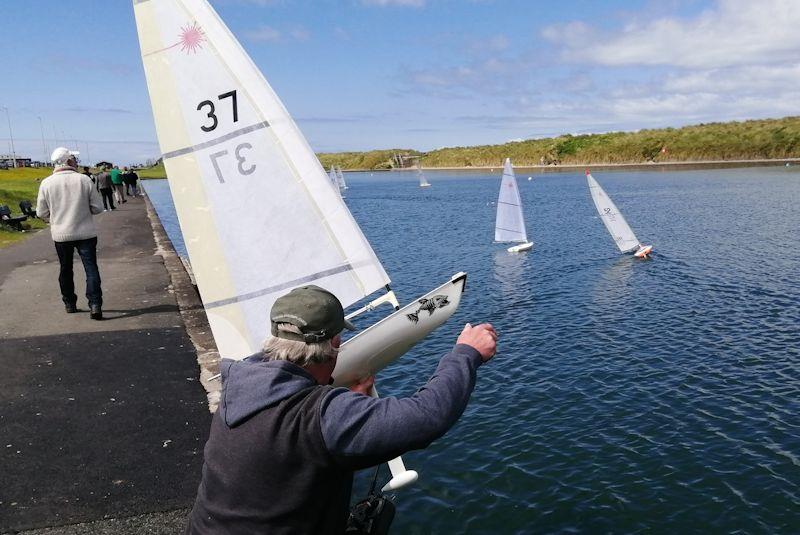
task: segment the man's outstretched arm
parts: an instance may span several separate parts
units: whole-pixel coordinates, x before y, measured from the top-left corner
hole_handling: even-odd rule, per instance
[[[321,421],[323,437],[330,452],[344,464],[356,469],[371,466],[391,459],[409,450],[425,448],[434,440],[442,436],[454,425],[465,409],[475,384],[477,368],[495,355],[497,335],[489,323],[473,327],[467,323],[453,350],[441,359],[434,375],[413,396],[406,398],[372,398],[343,389],[336,389],[323,401]]]

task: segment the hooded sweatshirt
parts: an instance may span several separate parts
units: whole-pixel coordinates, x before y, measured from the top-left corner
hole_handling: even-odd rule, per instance
[[[479,353],[471,346],[459,344],[441,360],[435,373],[421,389],[409,398],[373,398],[342,388],[319,385],[306,370],[286,361],[271,361],[255,356],[238,362],[225,359],[221,365],[223,388],[219,409],[213,417],[197,499],[190,516],[187,534],[219,533],[322,534],[343,532],[348,514],[353,471],[388,461],[409,450],[424,448],[454,425],[466,406],[475,384],[476,370],[482,361]]]
[[[79,173],[73,168],[65,166],[56,167],[54,173],[42,181],[39,189],[37,203],[37,215],[43,219],[49,219],[52,239],[57,242],[64,242],[82,240],[97,237],[97,232],[92,215],[103,212],[102,199],[88,176]]]

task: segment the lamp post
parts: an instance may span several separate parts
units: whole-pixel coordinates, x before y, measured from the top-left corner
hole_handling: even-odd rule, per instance
[[[45,165],[49,162],[47,147],[45,141],[44,133],[43,124],[41,116],[37,116],[40,123],[41,138],[42,142],[43,150],[43,162]]]
[[[17,162],[16,158],[12,131],[10,119],[9,110],[6,106],[1,107],[5,110],[7,118],[8,125],[11,144],[13,163],[14,168],[17,168]]]

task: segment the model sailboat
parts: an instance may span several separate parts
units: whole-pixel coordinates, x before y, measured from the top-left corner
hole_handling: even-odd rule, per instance
[[[520,244],[508,248],[508,252],[522,252],[532,248],[533,243],[528,241],[521,203],[521,199],[510,158],[506,158],[505,162],[497,205],[497,209],[495,229],[495,242],[520,242]]]
[[[332,165],[328,173],[328,176],[331,182],[331,186],[335,189],[334,190],[340,198],[344,198],[341,187],[340,188],[338,177],[335,166]]]
[[[591,195],[600,217],[621,252],[633,252],[637,258],[646,258],[652,250],[652,245],[643,245],[639,241],[621,213],[599,184],[587,170],[586,175]]]
[[[321,164],[268,82],[206,0],[133,0],[142,56],[160,146],[177,214],[206,313],[221,357],[239,359],[259,352],[269,329],[269,311],[275,299],[299,285],[316,284],[336,294],[345,308],[378,291],[386,291],[348,317],[387,303],[397,311],[342,344],[334,374],[336,385],[346,385],[379,371],[444,322],[457,309],[467,276],[463,272],[401,309],[389,285],[389,277],[341,198],[333,189]],[[399,458],[389,463],[394,477],[385,488],[396,488],[417,478],[413,471],[406,471]],[[418,313],[424,303],[431,305]]]
[[[416,171],[418,176],[419,182],[419,186],[423,188],[428,187],[432,186],[431,185],[422,171],[422,170],[419,164],[418,164],[416,168]]]
[[[342,172],[341,167],[337,167],[335,168],[337,183],[338,185],[340,190],[343,191],[348,189],[348,187],[345,181],[344,176]]]

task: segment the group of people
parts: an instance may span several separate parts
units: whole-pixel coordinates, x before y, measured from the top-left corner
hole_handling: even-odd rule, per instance
[[[83,173],[90,177],[95,184],[97,191],[101,194],[104,208],[104,211],[116,210],[114,203],[116,200],[117,205],[127,202],[126,196],[135,197],[140,195],[138,184],[139,177],[135,171],[126,167],[121,171],[116,165],[112,167],[106,166],[96,175],[91,175],[88,168],[84,167]]]
[[[346,320],[341,302],[330,292],[316,285],[296,288],[276,300],[270,311],[270,332],[260,353],[242,361],[222,360],[220,367],[223,391],[222,402],[212,420],[197,497],[188,519],[187,534],[257,533],[293,533],[324,534],[363,533],[348,521],[354,471],[386,462],[407,451],[424,448],[446,433],[461,416],[475,386],[478,369],[495,355],[498,335],[490,324],[466,325],[427,383],[409,398],[377,398],[368,395],[374,388],[374,377],[366,377],[349,388],[334,388],[331,384],[344,329],[355,328]],[[99,194],[110,201],[111,188],[124,203],[125,174],[117,168],[105,169],[93,179],[77,171],[77,152],[59,146],[53,153],[54,173],[41,182],[36,211],[49,223],[60,265],[59,282],[66,313],[78,312],[73,279],[73,253],[77,249],[86,272],[86,294],[92,319],[102,320],[102,293],[96,253],[97,231],[93,216],[106,210]],[[137,189],[133,178],[131,194],[136,195]]]

